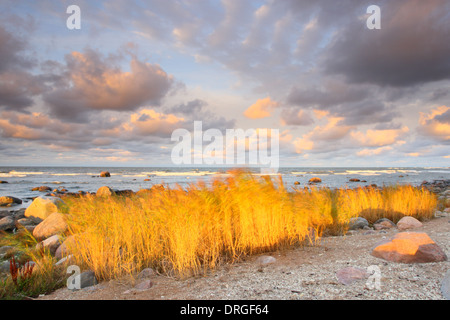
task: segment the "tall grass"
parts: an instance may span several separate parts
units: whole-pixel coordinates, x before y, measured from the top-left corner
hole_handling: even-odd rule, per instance
[[[75,235],[69,249],[79,264],[86,264],[102,280],[136,272],[146,267],[152,267],[167,274],[186,276],[200,273],[213,268],[223,261],[235,261],[241,257],[291,246],[314,240],[324,233],[343,233],[351,217],[363,216],[373,222],[380,217],[386,216],[396,220],[402,215],[430,218],[436,202],[435,196],[425,190],[399,186],[382,189],[332,190],[324,188],[292,190],[286,190],[281,179],[258,178],[245,172],[237,172],[229,178],[214,181],[210,187],[200,183],[190,185],[185,191],[180,187],[155,191],[127,197],[119,196],[104,197],[88,196],[68,200],[67,213],[71,233]]]

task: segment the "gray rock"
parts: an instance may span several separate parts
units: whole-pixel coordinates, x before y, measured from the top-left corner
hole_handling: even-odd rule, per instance
[[[444,277],[441,282],[441,292],[445,299],[450,300],[450,269],[449,269]]]
[[[12,231],[15,227],[15,222],[14,218],[10,216],[3,217],[5,218],[0,219],[0,231]]]
[[[91,287],[98,284],[98,282],[93,271],[86,271],[84,272],[83,272],[79,275],[80,279],[80,289]],[[73,289],[68,289],[71,290],[78,290],[75,288]]]
[[[92,286],[93,286],[99,283],[98,282],[93,271],[86,271],[80,274],[80,287],[81,289]]]
[[[10,262],[8,261],[2,261],[4,262],[0,262],[0,273],[9,273],[10,271]]]
[[[423,225],[420,221],[413,217],[409,216],[404,216],[404,217],[400,219],[397,223],[397,226],[399,230],[415,229],[418,228],[422,227]]]
[[[365,218],[359,217],[355,218],[351,218],[350,221],[349,226],[349,230],[365,229],[363,228],[365,227],[369,227],[369,223],[368,222]]]

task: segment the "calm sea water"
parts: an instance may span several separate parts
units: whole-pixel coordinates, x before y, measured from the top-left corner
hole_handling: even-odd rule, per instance
[[[215,177],[226,177],[228,168],[220,168],[152,167],[143,168],[133,167],[113,167],[109,168],[89,167],[0,167],[0,180],[8,181],[8,184],[0,184],[0,196],[13,196],[25,200],[23,206],[28,206],[32,201],[27,199],[43,194],[31,190],[31,188],[44,185],[54,188],[63,187],[72,192],[83,191],[94,192],[100,187],[105,185],[118,190],[131,190],[136,191],[143,188],[148,188],[155,184],[164,183],[172,187],[178,184],[183,187],[201,180],[208,183]],[[323,185],[333,188],[339,187],[376,184],[381,185],[406,184],[419,185],[425,180],[430,181],[440,179],[450,179],[450,167],[441,168],[429,167],[403,167],[353,168],[301,167],[279,168],[277,175],[281,175],[286,187],[294,187],[294,181],[300,182],[300,186],[305,186],[311,177],[320,177]],[[101,178],[97,177],[104,169],[111,173],[111,178]],[[350,178],[357,178],[368,182],[349,183]],[[258,168],[248,169],[257,174],[261,174]],[[145,182],[144,179],[151,179]]]

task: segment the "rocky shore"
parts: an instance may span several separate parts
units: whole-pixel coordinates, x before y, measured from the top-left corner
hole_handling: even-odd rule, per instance
[[[117,286],[117,280],[98,284],[92,271],[87,270],[82,273],[81,288],[87,288],[76,293],[64,288],[44,298],[69,299],[117,299],[141,298],[146,299],[343,299],[351,298],[400,299],[450,299],[447,251],[449,247],[450,179],[430,182],[422,182],[422,186],[437,194],[440,201],[434,215],[436,219],[423,223],[411,217],[405,217],[396,223],[386,219],[381,219],[372,224],[362,217],[352,219],[347,235],[338,237],[324,237],[314,246],[257,257],[249,257],[243,262],[232,266],[227,264],[203,279],[193,278],[178,283],[149,269],[131,280],[125,280],[125,286]],[[68,243],[74,238],[63,236],[68,228],[64,215],[58,211],[67,196],[78,196],[83,193],[71,193],[62,188],[51,190],[43,186],[35,190],[46,194],[36,197],[26,209],[14,210],[14,206],[21,204],[21,200],[13,197],[0,197],[1,204],[12,210],[0,212],[0,231],[10,233],[22,232],[26,228],[39,242],[37,246],[48,249],[55,258],[55,265],[69,266],[71,256],[67,249]],[[2,246],[0,250],[0,274],[6,275],[10,270],[10,258],[16,251],[15,247]],[[132,190],[114,190],[105,186],[90,194],[98,196],[119,195],[131,195]],[[380,281],[386,286],[384,290],[369,287],[369,281]],[[396,283],[402,276],[407,284],[406,288],[395,289]],[[162,189],[163,185],[154,185],[152,189]],[[389,285],[391,276],[397,279]],[[412,285],[417,292],[409,292]],[[137,192],[149,192],[149,188]],[[242,274],[241,279],[236,276]]]

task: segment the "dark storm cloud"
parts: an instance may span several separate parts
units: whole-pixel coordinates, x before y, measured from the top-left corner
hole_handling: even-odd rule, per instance
[[[28,57],[24,56],[24,52],[27,48],[27,43],[25,39],[21,37],[16,35],[12,32],[6,29],[4,26],[0,25],[0,44],[1,42],[0,51],[0,73],[11,70],[20,70],[26,68],[31,68],[34,64],[33,60]]]
[[[117,57],[105,57],[94,50],[87,50],[83,53],[75,52],[66,56],[66,62],[63,73],[65,81],[55,86],[53,90],[44,94],[43,99],[50,107],[52,114],[61,119],[76,121],[85,121],[89,113],[96,110],[133,111],[146,104],[159,105],[162,98],[168,93],[173,81],[173,77],[165,72],[160,66],[143,62],[132,56],[130,63],[130,72],[122,71],[117,65],[112,63],[118,59]]]
[[[382,1],[378,3],[381,9],[381,30],[370,30],[366,28],[364,22],[353,17],[352,21],[338,32],[337,36],[325,51],[323,63],[325,74],[343,74],[350,83],[372,83],[382,86],[408,86],[445,79],[450,79],[450,27],[450,2],[443,0],[420,1],[416,0]]]

